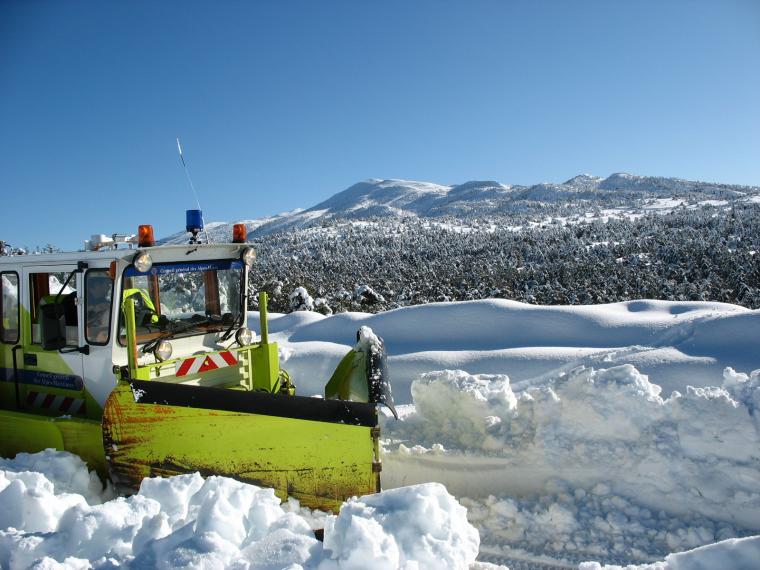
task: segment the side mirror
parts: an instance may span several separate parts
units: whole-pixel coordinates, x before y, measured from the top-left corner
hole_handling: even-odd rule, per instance
[[[51,303],[40,307],[41,315],[41,320],[42,346],[43,350],[58,350],[66,346],[65,306],[59,303]]]

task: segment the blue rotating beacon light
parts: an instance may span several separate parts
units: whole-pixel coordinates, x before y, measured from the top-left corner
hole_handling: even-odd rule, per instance
[[[186,231],[192,234],[189,243],[192,244],[197,244],[201,243],[199,236],[200,232],[204,229],[204,225],[202,211],[199,209],[193,209],[189,210],[186,210]]]

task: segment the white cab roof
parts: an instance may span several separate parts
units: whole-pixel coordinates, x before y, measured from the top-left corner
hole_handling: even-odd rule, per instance
[[[228,259],[234,257],[239,257],[243,250],[250,245],[245,244],[197,244],[157,246],[140,248],[93,251],[65,252],[34,255],[6,256],[0,257],[0,271],[7,271],[26,266],[75,264],[80,261],[96,264],[101,266],[115,260],[130,263],[137,253],[144,251],[149,253],[155,262],[162,263],[176,261],[183,261],[187,262],[216,259]]]

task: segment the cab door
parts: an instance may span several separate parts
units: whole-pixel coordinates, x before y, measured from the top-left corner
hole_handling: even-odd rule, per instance
[[[114,371],[114,353],[119,351],[117,343],[118,304],[114,302],[115,284],[107,265],[100,266],[90,266],[83,275],[85,293],[78,296],[84,299],[83,307],[84,337],[88,352],[84,357],[84,376],[88,397],[92,396],[99,415],[107,398],[117,383]],[[124,349],[123,363],[126,364],[126,353]],[[93,413],[90,417],[100,417]]]
[[[21,339],[22,353],[19,357],[21,403],[22,411],[55,417],[65,415],[76,417],[88,417],[88,399],[83,380],[83,352],[87,351],[84,341],[83,310],[80,293],[83,289],[83,277],[76,264],[27,266],[22,272],[24,317],[22,321]],[[66,346],[57,350],[45,350],[42,345],[42,321],[41,306],[59,302],[64,310]]]

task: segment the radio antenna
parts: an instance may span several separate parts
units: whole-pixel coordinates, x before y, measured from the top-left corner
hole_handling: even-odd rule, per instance
[[[191,189],[193,193],[199,211],[202,212],[202,209],[199,201],[198,196],[190,175],[188,167],[183,156],[182,149],[178,136],[176,139],[179,155],[183,168]],[[205,228],[205,221],[201,213],[201,220],[203,224],[203,231],[206,237],[206,243],[209,244],[209,238],[208,233]]]

